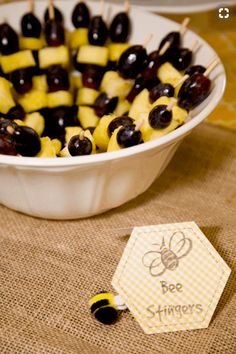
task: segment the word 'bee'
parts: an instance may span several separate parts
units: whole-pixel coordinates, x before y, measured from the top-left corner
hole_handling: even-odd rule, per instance
[[[142,262],[145,267],[149,268],[150,275],[155,276],[159,276],[163,274],[167,270],[174,270],[178,267],[179,263],[179,259],[184,257],[191,251],[192,247],[192,241],[188,238],[186,238],[183,232],[178,231],[173,234],[170,239],[167,247],[165,243],[164,237],[163,237],[161,245],[156,243],[152,246],[158,246],[158,250],[152,250],[145,253],[142,259]]]

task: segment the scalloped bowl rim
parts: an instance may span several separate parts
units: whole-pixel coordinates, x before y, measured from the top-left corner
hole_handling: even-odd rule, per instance
[[[154,149],[158,147],[165,146],[181,137],[191,132],[191,130],[202,122],[214,109],[220,101],[224,93],[226,84],[226,75],[224,67],[221,61],[218,67],[220,70],[220,85],[217,86],[217,90],[212,98],[212,93],[208,96],[209,102],[202,110],[183,125],[170,133],[157,139],[146,142],[140,145],[112,152],[107,152],[91,155],[74,157],[46,158],[26,157],[18,156],[0,155],[0,165],[9,165],[39,168],[48,167],[46,168],[77,166],[91,164],[99,164],[106,161],[124,158],[146,152],[146,151]],[[133,6],[138,13],[145,13],[152,17],[159,18],[176,26],[178,23],[159,15],[155,15],[138,9],[138,7]],[[214,53],[217,58],[220,59],[215,51],[202,37],[198,36],[195,32],[188,30],[188,32],[199,38],[203,44],[209,47]],[[9,6],[9,4],[1,5],[2,6]]]

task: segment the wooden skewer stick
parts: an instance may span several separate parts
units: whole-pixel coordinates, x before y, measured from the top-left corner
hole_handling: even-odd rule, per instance
[[[130,1],[129,0],[125,0],[124,3],[124,12],[126,12],[128,14],[130,10]]]
[[[171,42],[167,41],[160,50],[159,53],[160,56],[164,54],[169,48],[170,47],[170,43]]]
[[[179,30],[179,32],[181,36],[186,32],[188,24],[189,24],[190,20],[189,16],[188,18],[187,16],[183,21]]]
[[[207,68],[203,75],[206,76],[208,76],[211,72],[219,63],[220,62],[218,58],[216,58],[215,61],[212,62]]]
[[[150,33],[145,39],[143,43],[143,47],[146,48],[153,38],[154,34],[152,33]]]
[[[216,62],[214,61],[218,58],[215,56],[207,63],[206,68],[207,68],[214,62]]]
[[[34,13],[34,4],[35,6],[34,0],[29,0],[29,11],[30,13]]]
[[[140,119],[142,120],[138,121],[135,127],[135,131],[141,130],[140,129],[141,127],[144,123],[144,119]]]
[[[6,18],[2,17],[0,19],[0,25],[1,25],[7,22]]]
[[[195,40],[190,48],[190,50],[194,53],[200,48],[201,44],[196,40]]]
[[[185,75],[174,84],[173,87],[175,88],[180,85],[187,79],[189,78],[189,75],[185,74],[187,75]]]
[[[12,135],[15,133],[15,129],[10,125],[9,126],[8,125],[6,129],[9,134]]]
[[[177,103],[177,99],[176,98],[172,98],[170,102],[167,106],[166,109],[167,111],[171,111],[176,103]]]
[[[104,0],[100,0],[100,14],[102,18],[104,14],[104,7],[105,3]]]
[[[55,19],[55,11],[53,1],[54,0],[50,0],[49,7],[49,19],[51,20]]]
[[[79,139],[82,140],[84,139],[84,136],[85,132],[86,131],[82,130],[79,135]]]

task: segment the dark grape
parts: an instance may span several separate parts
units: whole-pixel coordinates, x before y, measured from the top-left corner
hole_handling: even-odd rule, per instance
[[[87,127],[86,130],[89,130],[92,136],[93,132],[94,134],[95,127]]]
[[[86,28],[89,26],[90,20],[90,14],[89,10],[87,6],[84,2],[79,2],[75,7],[72,13],[72,22],[75,28]]]
[[[55,92],[61,90],[69,90],[69,75],[66,69],[65,69],[58,65],[55,65],[46,70],[48,71],[46,73],[47,79],[47,83],[49,88],[49,92]]]
[[[40,139],[38,135],[32,128],[25,126],[17,126],[13,135],[13,138],[15,143],[16,149],[19,154],[23,156],[33,157],[34,156],[39,152],[41,148],[41,144]]]
[[[63,23],[64,20],[63,17],[62,13],[57,7],[53,6],[54,7],[54,11],[55,17],[56,22]],[[45,23],[48,22],[49,18],[49,8],[47,8],[47,10],[45,12],[44,17],[44,21]]]
[[[31,13],[27,13],[22,17],[21,22],[21,28],[23,36],[26,37],[40,38],[41,32],[42,29],[41,24],[37,17],[32,13],[30,12]]]
[[[177,48],[175,52],[173,54],[171,60],[172,65],[178,70],[181,71],[186,70],[184,69],[188,68],[192,61],[192,51],[186,48]]]
[[[205,100],[208,95],[209,95],[211,87],[211,80],[202,74],[194,74],[187,79],[185,80],[180,89],[178,95],[178,105],[182,108],[187,109],[185,110],[190,110],[194,108]]]
[[[105,43],[107,39],[108,35],[108,30],[106,24],[103,20],[101,16],[94,16],[91,21],[89,28],[88,35],[88,39],[90,44],[93,45],[103,46]]]
[[[142,76],[145,80],[149,80],[157,76],[157,72],[158,68],[161,64],[160,56],[158,51],[154,51],[148,55],[147,60],[145,64],[144,68],[141,74]]]
[[[123,52],[119,59],[118,64],[118,70],[121,75],[125,78],[130,79],[135,79],[138,74],[143,70],[143,66],[145,61],[147,57],[146,49],[143,46],[139,45],[134,45],[129,48],[125,51]]]
[[[122,115],[124,116],[120,116],[113,119],[108,126],[108,135],[111,136],[115,129],[116,129],[121,126],[126,127],[132,126],[134,123],[134,119],[130,117],[126,116]]]
[[[82,73],[85,69],[87,65],[86,64],[78,63],[77,60],[77,51],[73,52],[72,53],[72,62],[75,70],[80,72]]]
[[[110,61],[109,59],[106,69],[108,71],[117,71],[117,61]]]
[[[16,91],[20,94],[25,94],[31,90],[33,86],[32,77],[31,71],[26,68],[25,69],[21,69],[13,71],[10,75],[10,79]]]
[[[14,122],[8,119],[2,118],[0,118],[0,135],[3,136],[3,135],[11,138],[14,132],[17,127],[17,124]]]
[[[151,111],[148,118],[150,126],[154,129],[163,129],[170,125],[172,118],[172,111],[167,110],[167,105],[156,105]]]
[[[185,71],[185,73],[183,74],[191,76],[194,74],[203,74],[205,72],[206,68],[204,66],[200,65],[194,65],[190,67]]]
[[[70,140],[68,145],[68,149],[71,155],[74,156],[78,156],[87,155],[91,154],[92,150],[92,145],[91,140],[85,137],[80,137],[80,135],[74,135]]]
[[[168,42],[170,43],[170,47],[168,48],[178,48],[180,46],[181,42],[181,37],[179,32],[170,32],[164,37],[160,43],[158,50],[159,50],[164,46],[166,42]]]
[[[0,25],[0,53],[3,55],[9,55],[19,51],[19,41],[17,33],[14,30],[11,26],[5,23],[4,23]]]
[[[112,41],[118,43],[123,43],[127,42],[131,31],[131,23],[128,14],[125,12],[119,12],[113,19],[110,26],[109,30],[109,34]]]
[[[97,90],[99,89],[104,73],[104,69],[101,67],[93,65],[86,65],[85,69],[82,74],[82,78],[83,86]]]
[[[17,155],[17,150],[16,150],[14,142],[9,138],[5,136],[1,136],[0,134],[0,154],[9,155]]]
[[[52,19],[52,20],[47,21],[45,25],[45,35],[48,46],[55,47],[62,45],[65,43],[65,34],[63,25],[59,22],[55,21],[57,20]]]
[[[151,90],[149,94],[150,101],[152,102],[156,101],[159,97],[165,96],[169,97],[173,97],[175,92],[174,88],[171,84],[165,83],[159,83],[158,85],[154,86]]]
[[[152,79],[146,81],[146,88],[150,91],[153,87],[158,85],[160,82],[159,78],[156,76],[157,77],[153,77]]]
[[[136,78],[135,82],[129,93],[126,98],[131,104],[135,98],[146,86],[146,81],[141,77],[137,77],[139,78]]]
[[[118,101],[118,97],[115,97],[109,98],[106,93],[101,93],[97,98],[95,101],[94,106],[95,114],[96,112],[97,116],[101,117],[104,115],[106,115],[113,112],[115,109],[117,105]]]
[[[137,145],[141,142],[142,138],[142,134],[141,134],[140,130],[135,130],[135,125],[130,126],[122,127],[119,131],[117,135],[117,140],[118,144],[126,148],[129,147]]]
[[[13,120],[20,119],[18,120],[23,120],[25,118],[26,114],[23,108],[20,104],[17,104],[17,105],[13,107],[8,111],[7,115],[7,119]]]

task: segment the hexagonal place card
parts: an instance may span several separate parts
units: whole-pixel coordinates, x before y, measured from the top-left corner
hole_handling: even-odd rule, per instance
[[[207,328],[230,274],[230,269],[195,223],[188,222],[153,226],[135,227],[128,242],[113,278],[112,285],[122,298],[133,315],[147,334],[185,330]]]

